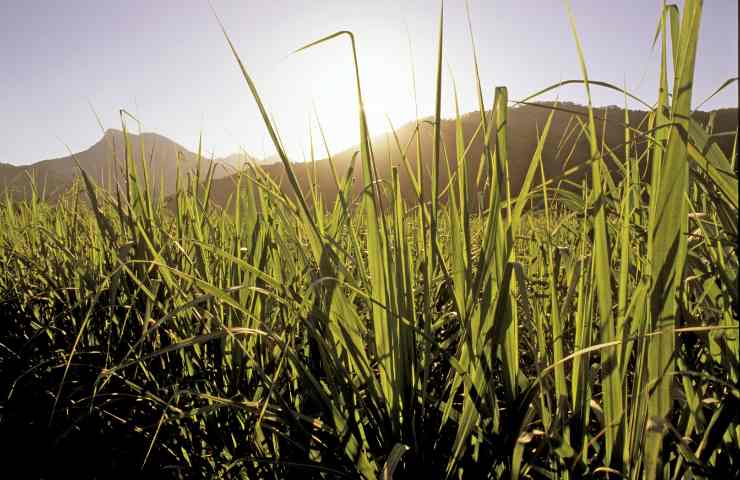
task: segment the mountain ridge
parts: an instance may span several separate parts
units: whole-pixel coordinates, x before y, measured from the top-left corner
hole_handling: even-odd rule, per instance
[[[104,187],[123,180],[124,139],[123,130],[107,129],[101,139],[87,149],[69,156],[43,160],[24,167],[0,162],[0,192],[7,189],[16,198],[28,198],[30,191],[29,176],[35,179],[37,188],[44,187],[47,198],[53,201],[69,188],[78,172],[77,164],[93,179]],[[165,136],[155,132],[143,132],[139,134],[126,133],[138,169],[143,157],[149,165],[152,188],[157,190],[160,182],[164,183],[166,196],[174,193],[177,174],[177,157],[180,156],[180,174],[197,171],[198,155]],[[554,178],[562,175],[566,168],[576,166],[587,160],[589,153],[588,144],[578,132],[578,123],[572,117],[586,114],[586,107],[572,102],[559,102],[542,154],[546,178]],[[555,102],[540,102],[510,107],[508,119],[508,140],[512,194],[517,194],[536,146],[538,136]],[[212,191],[212,200],[224,206],[236,186],[235,175],[244,162],[256,162],[278,184],[287,185],[284,166],[278,157],[274,155],[261,160],[244,153],[213,159],[200,156],[201,175],[213,164],[215,181]],[[402,194],[407,198],[414,198],[416,194],[392,132],[384,132],[373,137],[372,143],[379,179],[389,179],[394,165],[399,171]],[[311,162],[290,162],[304,192],[314,183],[327,201],[332,201],[337,195],[336,183],[327,157]],[[618,156],[623,152],[625,111],[620,107],[611,105],[594,109],[599,139]],[[473,110],[460,116],[464,140],[468,149],[469,181],[474,182],[479,171],[483,145],[480,134],[476,135],[481,113]],[[440,161],[440,186],[449,179],[445,154],[450,158],[450,173],[457,169],[455,155],[456,139],[454,119],[441,119],[442,157]],[[713,124],[714,132],[737,132],[737,108],[729,107],[706,112],[697,111],[692,114],[703,125]],[[433,130],[428,117],[418,120],[421,133],[421,158],[424,174],[422,180],[426,193],[430,191],[429,163],[432,157]],[[406,149],[407,161],[415,172],[417,167],[415,135],[417,120],[402,125],[395,131],[399,144]],[[354,146],[331,155],[339,178],[345,178],[358,147]],[[627,110],[630,126],[640,126],[649,112],[642,110]],[[734,139],[730,134],[713,138],[729,157]],[[363,187],[357,179],[359,168],[355,168],[352,195],[358,195]],[[587,169],[583,169],[569,179],[576,183],[587,177]],[[618,167],[607,156],[607,163],[614,172]],[[286,193],[293,195],[292,189],[286,188]]]
[[[553,111],[552,124],[542,152],[543,163],[546,178],[561,178],[566,171],[587,161],[590,155],[589,144],[579,131],[579,124],[572,117],[587,115],[587,107],[571,102],[557,102],[558,110],[551,109],[555,102],[541,102],[519,105],[508,109],[508,145],[512,196],[518,194],[536,147],[538,136],[545,124],[549,113]],[[407,199],[416,199],[416,193],[392,133],[388,132],[373,137],[371,142],[379,180],[390,180],[392,166],[398,169],[402,196]],[[327,158],[315,161],[316,170],[311,162],[292,163],[292,168],[304,193],[315,183],[327,205],[336,198],[338,190]],[[620,159],[623,155],[625,113],[623,108],[611,105],[594,109],[597,125],[597,137]],[[480,120],[480,111],[474,111],[460,115],[467,156],[469,185],[474,185],[481,168],[483,145],[480,135],[475,136]],[[457,167],[455,158],[456,146],[455,119],[441,119],[442,150],[439,173],[440,191],[449,179],[445,158],[450,157],[449,170],[454,173]],[[422,180],[425,202],[431,189],[431,167],[433,136],[432,117],[419,119],[422,140],[421,144]],[[713,122],[715,132],[736,132],[738,127],[738,108],[730,107],[707,112],[695,111],[692,116],[705,126]],[[406,151],[406,157],[414,173],[417,167],[415,134],[417,121],[411,121],[394,130],[399,143]],[[217,179],[211,191],[215,202],[225,205],[236,184],[233,177]],[[359,147],[355,146],[332,155],[337,175],[340,179],[344,178]],[[288,185],[284,166],[280,163],[261,166],[291,196],[295,195]],[[636,128],[644,122],[649,112],[642,110],[628,110],[629,125]],[[728,157],[732,150],[733,136],[724,135],[712,139]],[[364,186],[359,180],[361,169],[358,158],[354,171],[355,180],[351,190],[352,198],[357,198]],[[582,168],[566,179],[577,184],[590,178],[590,169]],[[619,168],[609,154],[605,152],[606,163],[612,173],[619,173]],[[638,153],[644,152],[644,143],[636,145]],[[538,174],[534,185],[540,183]]]
[[[35,186],[39,191],[44,190],[48,199],[53,201],[70,188],[74,179],[79,173],[78,164],[92,179],[105,186],[123,179],[124,162],[126,150],[123,130],[109,128],[105,130],[102,137],[88,148],[66,156],[42,160],[26,165],[15,165],[7,163],[0,163],[0,191],[8,191],[15,199],[28,198],[31,192],[30,177],[34,179]],[[142,156],[150,170],[152,188],[157,190],[161,182],[165,184],[165,196],[174,193],[179,157],[181,173],[196,171],[198,164],[198,154],[167,137],[155,132],[143,132],[138,135],[127,131],[128,144],[137,169],[142,170]],[[230,175],[245,161],[260,161],[248,154],[233,154],[225,157],[211,159],[202,154],[200,160],[201,172],[203,175],[212,164],[214,168],[214,178],[222,178]]]

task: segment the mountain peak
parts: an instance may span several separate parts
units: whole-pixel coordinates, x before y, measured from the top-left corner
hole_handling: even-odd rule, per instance
[[[126,133],[126,137],[128,137],[129,141],[138,145],[139,138],[141,140],[149,146],[152,144],[160,144],[173,145],[176,149],[184,151],[189,149],[187,149],[175,141],[161,134],[153,132],[135,132],[127,129]],[[120,129],[110,128],[106,129],[102,138],[97,144],[112,141],[119,145],[123,145],[124,137],[124,131]]]
[[[123,135],[123,131],[118,129],[109,128],[105,130],[103,138],[118,137],[122,137]]]

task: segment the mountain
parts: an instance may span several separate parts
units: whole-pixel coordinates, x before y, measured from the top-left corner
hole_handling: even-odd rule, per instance
[[[109,129],[98,142],[86,150],[68,156],[41,161],[30,165],[18,166],[0,163],[0,193],[8,189],[15,198],[28,198],[31,192],[30,179],[33,178],[39,192],[44,190],[48,199],[53,200],[70,187],[74,179],[79,173],[78,165],[94,180],[105,187],[123,181],[125,176],[125,146],[124,135],[121,130]],[[128,140],[138,171],[142,171],[142,156],[145,160],[150,173],[152,187],[155,191],[159,191],[160,181],[164,183],[165,196],[174,193],[176,184],[178,157],[180,157],[180,169],[182,174],[197,171],[198,155],[166,137],[155,133],[143,133],[139,135],[128,133]],[[222,178],[231,175],[247,160],[256,160],[245,154],[236,154],[220,159],[201,159],[201,174],[205,174],[210,165],[214,163],[214,178]]]
[[[549,134],[544,144],[543,155],[544,170],[546,178],[561,178],[564,171],[583,164],[589,157],[589,146],[575,117],[584,118],[587,114],[586,106],[560,102],[554,112]],[[541,133],[552,110],[553,103],[519,105],[509,109],[507,137],[512,195],[519,192]],[[391,179],[391,167],[398,166],[402,194],[409,200],[415,197],[413,186],[400,155],[398,145],[402,145],[413,171],[416,172],[417,159],[415,134],[416,121],[401,126],[397,131],[398,144],[391,133],[376,136],[371,140],[379,179]],[[619,159],[624,157],[624,109],[611,106],[594,109],[597,126],[597,135]],[[731,154],[735,131],[738,127],[738,108],[728,108],[711,112],[695,112],[693,117],[706,126],[710,120],[717,135],[712,138],[727,156]],[[315,167],[309,163],[293,163],[293,169],[305,194],[314,178],[326,202],[332,202],[337,194],[336,183],[327,158],[316,162]],[[461,117],[463,136],[467,149],[468,177],[473,186],[480,167],[483,150],[482,134],[475,135],[480,122],[480,112],[470,112]],[[449,177],[445,157],[449,158],[450,172],[456,169],[456,129],[454,120],[444,119],[441,124],[442,151],[440,161],[440,191],[445,187]],[[429,200],[433,141],[432,117],[421,120],[421,154],[425,200]],[[211,193],[215,201],[224,204],[235,189],[234,177],[227,177],[216,181]],[[359,146],[332,155],[339,178],[343,180]],[[262,167],[288,194],[292,194],[282,162]],[[628,114],[630,126],[645,131],[646,111],[630,110]],[[362,167],[358,157],[353,174],[352,198],[356,198],[362,188]],[[590,178],[590,168],[582,168],[574,174],[569,174],[567,180],[578,183],[584,178]],[[617,165],[605,150],[606,163],[614,173],[618,171]],[[638,154],[644,150],[645,141],[637,145]],[[538,174],[534,183],[540,183]]]
[[[30,191],[29,179],[33,178],[39,191],[45,189],[46,197],[52,201],[69,188],[78,171],[76,160],[92,179],[104,186],[123,181],[124,136],[120,130],[107,130],[101,140],[83,152],[26,166],[17,166],[0,163],[0,194],[8,188],[16,198],[28,198]],[[542,155],[546,178],[561,178],[564,171],[584,163],[589,158],[589,146],[575,117],[584,118],[587,112],[585,106],[560,102],[554,112],[549,134],[545,142]],[[164,136],[152,133],[138,135],[128,134],[133,156],[137,161],[137,168],[141,169],[142,145],[144,158],[149,166],[152,188],[157,191],[162,180],[166,196],[175,192],[178,153],[181,158],[181,174],[197,171],[198,155]],[[509,109],[507,137],[512,195],[518,193],[553,103],[520,105]],[[371,142],[379,178],[387,180],[391,178],[391,167],[398,167],[402,194],[408,200],[414,199],[415,194],[397,145],[402,145],[413,172],[417,169],[416,136],[416,122],[410,122],[397,129],[398,144],[391,132],[375,136]],[[215,181],[210,197],[218,204],[225,205],[236,186],[234,173],[247,161],[259,163],[264,171],[289,194],[293,196],[283,164],[275,156],[260,160],[245,154],[238,154],[219,159],[201,159],[201,174],[214,162]],[[612,106],[595,109],[597,135],[616,156],[623,158],[625,111],[620,108]],[[727,108],[710,112],[694,112],[693,117],[705,125],[712,124],[714,141],[728,157],[733,149],[734,134],[738,127],[738,108]],[[333,202],[338,192],[328,158],[316,162],[292,164],[302,190],[306,193],[314,180],[326,202]],[[480,168],[483,149],[482,133],[476,133],[480,122],[480,112],[470,112],[461,117],[463,136],[467,148],[468,178],[473,186]],[[454,120],[444,119],[441,123],[442,150],[439,170],[440,189],[444,188],[449,178],[446,158],[449,158],[449,171],[456,170],[456,128]],[[422,180],[425,200],[429,200],[433,139],[432,117],[420,120]],[[332,155],[338,177],[343,180],[360,147],[354,147]],[[627,112],[630,126],[645,131],[646,111],[632,110]],[[362,191],[362,167],[358,157],[353,174],[352,199]],[[589,176],[589,168],[582,168],[566,180],[578,183]],[[615,172],[619,169],[606,150],[605,155],[607,165]],[[646,145],[643,141],[637,148],[639,154]]]

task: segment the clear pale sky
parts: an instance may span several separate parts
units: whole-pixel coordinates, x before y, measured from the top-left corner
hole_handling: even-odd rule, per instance
[[[207,151],[221,157],[243,149],[257,156],[271,155],[273,151],[255,106],[208,5],[207,0],[0,0],[0,163],[25,164],[67,154],[65,143],[75,152],[94,144],[102,134],[90,105],[99,113],[105,128],[120,128],[119,109],[123,107],[140,118],[144,131],[159,132],[194,150],[202,130]],[[307,150],[310,114],[314,100],[333,152],[357,143],[357,117],[350,49],[344,38],[299,54],[289,55],[293,49],[339,29],[353,30],[357,36],[359,61],[370,124],[375,134],[387,129],[386,112],[396,127],[414,118],[409,37],[416,71],[420,115],[432,114],[439,0],[272,0],[212,0],[275,120],[289,153],[298,161]],[[469,0],[487,106],[497,85],[507,85],[511,99],[521,98],[561,79],[580,78],[579,63],[564,4],[561,0]],[[623,85],[652,104],[656,97],[658,51],[650,49],[660,9],[660,0],[573,0],[572,5],[591,78]],[[694,99],[695,105],[728,79],[738,75],[738,2],[734,0],[708,0],[704,2]],[[477,109],[472,59],[464,0],[445,1],[445,74],[443,109],[446,116],[454,114],[450,71],[457,82],[462,112]],[[738,105],[738,88],[735,84],[706,105],[704,109]],[[595,105],[624,104],[621,96],[595,90]],[[567,87],[559,92],[562,100],[584,101],[583,87]]]

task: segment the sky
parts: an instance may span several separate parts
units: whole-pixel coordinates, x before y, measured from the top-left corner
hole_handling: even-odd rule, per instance
[[[193,151],[202,133],[205,152],[219,158],[242,150],[261,158],[275,153],[258,111],[207,0],[0,0],[0,162],[24,165],[86,149],[101,138],[102,128],[121,128],[120,108],[132,113],[142,125],[126,119],[128,129],[161,133]],[[433,112],[440,0],[212,0],[213,8],[221,18],[275,123],[289,156],[298,161],[307,158],[312,135],[319,157],[323,152],[315,117],[321,122],[331,153],[358,144],[358,117],[351,51],[346,37],[292,55],[293,50],[338,30],[351,30],[356,35],[360,75],[371,133],[377,134],[404,123]],[[560,80],[582,78],[564,1],[558,0],[468,0],[486,105],[490,108],[495,86],[508,86],[510,99],[520,99]],[[572,7],[591,79],[622,85],[651,104],[657,97],[658,50],[651,47],[659,15],[661,0],[572,0]],[[729,78],[738,76],[738,2],[734,0],[708,0],[704,2],[696,72],[694,107]],[[457,88],[461,112],[478,110],[473,58],[464,0],[446,0],[444,7],[444,45],[443,116],[454,116],[453,84]],[[704,105],[703,110],[738,105],[738,89],[736,83]],[[594,105],[624,104],[623,96],[595,88],[593,96]],[[585,101],[583,86],[570,86],[559,89],[560,100]],[[417,103],[413,94],[412,70],[415,74]]]

